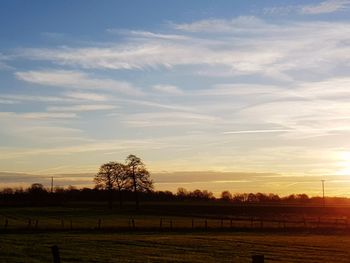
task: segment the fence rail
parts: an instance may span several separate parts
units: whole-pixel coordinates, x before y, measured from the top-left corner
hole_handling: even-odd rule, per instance
[[[12,217],[3,219],[3,230],[29,229],[32,230],[81,230],[85,229],[96,230],[101,230],[105,229],[112,230],[175,230],[208,230],[213,229],[218,230],[241,229],[273,229],[277,230],[298,229],[349,229],[348,218],[344,217],[338,218],[307,217],[295,218],[289,218],[285,217],[279,218],[243,217],[217,218],[173,218],[169,217],[151,218],[135,218],[133,217],[121,219],[119,218],[114,220],[110,218],[105,219],[101,217],[96,219],[72,218],[64,218],[58,219],[46,218],[42,219],[34,218],[18,218]]]

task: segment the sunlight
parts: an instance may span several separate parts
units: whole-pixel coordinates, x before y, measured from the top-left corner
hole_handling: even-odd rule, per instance
[[[336,173],[338,175],[350,175],[350,151],[343,151],[339,153],[339,156],[340,162],[338,163],[340,168]]]

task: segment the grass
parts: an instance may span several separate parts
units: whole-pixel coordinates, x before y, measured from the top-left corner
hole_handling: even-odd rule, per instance
[[[273,223],[276,228],[280,222],[264,222],[264,229],[260,229],[260,223],[258,219],[251,228],[250,214],[247,221],[234,222],[234,228],[230,228],[229,216],[239,217],[243,215],[237,214],[208,214],[205,208],[203,213],[190,213],[184,212],[188,207],[177,205],[174,211],[169,211],[158,210],[159,204],[155,208],[150,205],[139,212],[135,212],[131,207],[110,210],[101,205],[82,204],[62,207],[0,207],[0,262],[53,262],[50,247],[55,244],[60,248],[62,263],[69,262],[251,262],[252,254],[264,254],[267,262],[348,262],[350,242],[350,236],[343,233],[347,232],[343,225],[331,231],[324,229],[315,231],[311,228],[303,229],[303,222],[299,230],[292,227],[286,231],[282,228],[275,230],[268,225]],[[135,220],[136,227],[144,229],[140,231],[130,231],[128,227],[131,217]],[[290,214],[286,217],[293,220],[304,217],[316,216],[311,214]],[[158,231],[161,217],[164,229],[170,227],[170,219],[173,224],[174,231]],[[28,219],[34,222],[38,220],[38,229],[28,228]],[[94,230],[99,219],[103,219],[101,231]],[[190,230],[193,218],[198,230]],[[3,222],[8,219],[8,229],[4,230]],[[323,219],[334,220],[329,213]],[[208,224],[208,231],[203,228],[206,219]],[[221,218],[226,218],[223,226],[221,230]],[[73,223],[73,230],[70,230],[70,219]],[[339,218],[342,214],[334,215]],[[65,224],[62,228],[62,219]]]
[[[60,233],[20,234],[4,234],[0,240],[0,262],[48,262],[52,261],[50,246],[57,244],[60,249],[62,262],[251,262],[251,254],[264,254],[267,262],[348,262],[349,254],[350,236],[341,235],[320,235],[296,234],[246,233],[163,233],[155,232],[133,233],[97,233],[75,232],[58,232]]]
[[[7,229],[19,229],[28,228],[29,224],[32,229],[38,221],[38,229],[70,229],[72,224],[73,229],[91,229],[96,228],[100,219],[102,228],[128,228],[131,224],[130,220],[133,219],[137,228],[145,228],[152,229],[159,228],[161,219],[163,228],[170,228],[170,224],[174,228],[192,228],[192,221],[193,219],[195,228],[205,228],[205,221],[207,221],[208,228],[220,228],[222,223],[224,228],[231,228],[231,218],[232,220],[232,226],[236,228],[259,228],[263,225],[264,228],[301,228],[305,227],[310,228],[329,227],[343,229],[348,229],[348,219],[340,214],[313,215],[292,213],[260,215],[255,212],[254,214],[249,214],[244,211],[241,214],[235,211],[230,214],[225,214],[215,213],[207,214],[207,209],[199,210],[194,213],[190,211],[186,212],[188,208],[187,205],[173,205],[173,210],[159,209],[158,205],[153,206],[149,205],[139,212],[135,212],[132,206],[121,209],[116,208],[112,210],[108,209],[103,205],[94,205],[85,204],[79,205],[43,207],[4,207],[0,208],[0,230],[5,227],[5,222],[8,222]],[[194,209],[195,211],[196,206],[191,205]]]

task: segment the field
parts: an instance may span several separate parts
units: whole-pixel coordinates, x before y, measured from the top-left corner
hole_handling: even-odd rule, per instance
[[[62,232],[58,233],[49,233],[4,234],[0,240],[1,262],[51,262],[52,258],[50,248],[54,244],[59,245],[62,262],[251,262],[251,254],[264,254],[267,262],[349,262],[349,256],[350,236],[339,235],[290,234],[253,233],[246,232],[224,233],[219,232],[205,233],[162,233],[156,232],[134,233],[98,233],[76,232]]]
[[[36,207],[7,206],[0,207],[0,229],[11,230],[22,229],[53,230],[82,230],[101,229],[124,230],[134,229],[153,230],[176,230],[221,229],[227,231],[236,229],[284,229],[299,229],[318,230],[333,229],[350,230],[348,223],[350,207],[326,207],[280,206],[240,206],[221,204],[189,203],[178,203],[145,203],[137,212],[131,204],[127,204],[123,209],[115,208],[111,210],[101,203],[81,203],[62,206]]]
[[[298,207],[248,207],[244,208],[224,205],[191,204],[145,204],[138,213],[129,205],[122,209],[109,210],[100,204],[72,204],[68,206],[48,207],[0,207],[0,262],[52,262],[51,245],[59,245],[62,262],[251,262],[252,254],[264,254],[267,262],[349,262],[350,234],[347,223],[348,208],[331,207],[326,209]]]

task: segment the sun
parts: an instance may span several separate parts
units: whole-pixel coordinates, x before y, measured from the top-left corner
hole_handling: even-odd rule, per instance
[[[341,168],[335,173],[338,175],[350,175],[350,151],[343,151],[339,153],[339,157],[340,161],[337,163],[339,168]]]

